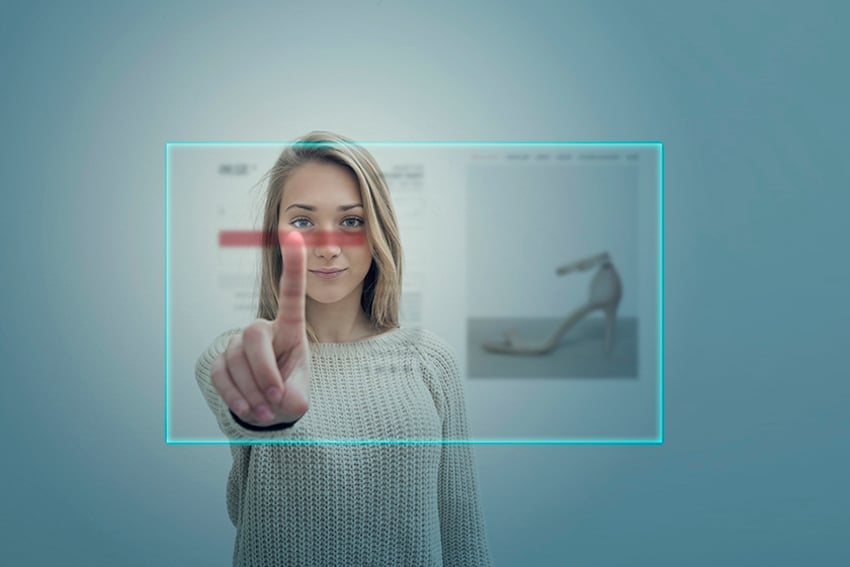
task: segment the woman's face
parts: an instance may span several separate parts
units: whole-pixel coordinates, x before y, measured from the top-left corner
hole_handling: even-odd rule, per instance
[[[367,237],[364,212],[357,180],[350,170],[340,165],[322,162],[310,162],[293,171],[284,185],[280,212],[279,231],[297,230],[303,234],[307,250],[307,269],[306,292],[308,298],[321,303],[330,304],[355,295],[359,306],[364,280],[372,261],[372,249]]]

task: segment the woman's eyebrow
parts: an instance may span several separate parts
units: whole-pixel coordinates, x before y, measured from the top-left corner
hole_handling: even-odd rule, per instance
[[[310,211],[315,211],[317,207],[303,204],[292,204],[283,211],[285,212],[292,208],[296,207]],[[349,205],[343,205],[337,208],[342,211],[347,211],[358,207],[362,208],[362,204],[351,204]]]
[[[317,207],[301,204],[293,204],[286,208],[284,211],[285,212],[293,208],[300,208],[304,209],[308,211],[315,211]]]

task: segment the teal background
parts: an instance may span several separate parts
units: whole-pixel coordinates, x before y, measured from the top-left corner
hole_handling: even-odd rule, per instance
[[[360,140],[658,140],[665,143],[666,409],[664,446],[491,446],[477,448],[484,506],[496,565],[783,565],[847,563],[847,407],[850,391],[846,361],[848,172],[847,6],[841,2],[380,2],[121,3],[114,2],[0,2],[0,100],[2,200],[2,386],[3,466],[2,563],[12,565],[228,565],[234,540],[223,501],[230,454],[223,446],[166,446],[163,440],[163,161],[165,141],[289,140],[313,128],[333,129]],[[534,409],[518,407],[509,420]]]

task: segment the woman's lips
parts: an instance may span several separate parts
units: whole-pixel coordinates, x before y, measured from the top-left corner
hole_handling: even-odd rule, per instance
[[[310,270],[311,273],[319,278],[329,280],[334,279],[342,275],[347,269],[336,270],[329,272]]]

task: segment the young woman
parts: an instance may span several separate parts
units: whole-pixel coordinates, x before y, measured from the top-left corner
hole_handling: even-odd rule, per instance
[[[263,227],[264,245],[258,319],[245,328],[224,332],[198,360],[196,370],[197,381],[224,434],[234,440],[274,441],[266,444],[231,444],[233,463],[227,486],[227,511],[236,528],[234,565],[490,565],[489,553],[471,446],[450,443],[467,437],[467,422],[461,378],[454,355],[446,343],[429,331],[401,328],[398,323],[402,252],[397,222],[386,184],[374,158],[363,148],[337,135],[315,131],[285,149],[270,172]]]

